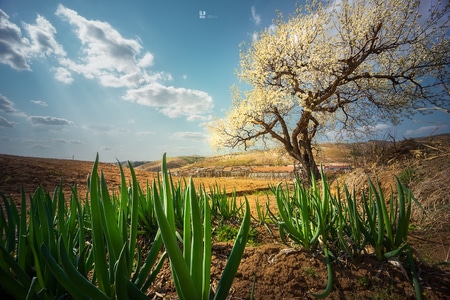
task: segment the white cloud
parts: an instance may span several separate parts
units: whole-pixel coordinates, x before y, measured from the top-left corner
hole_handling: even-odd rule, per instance
[[[205,121],[203,122],[209,121],[213,119],[213,116],[211,115],[203,115],[195,114],[187,117],[187,120],[190,121]],[[205,124],[199,124],[202,126]]]
[[[55,77],[57,80],[62,82],[66,84],[70,84],[75,80],[72,78],[72,74],[65,68],[61,67],[58,67],[54,69],[55,71]]]
[[[6,64],[14,69],[21,70],[30,70],[30,67],[27,61],[27,53],[30,47],[29,42],[26,38],[22,37],[21,29],[15,24],[9,21],[9,17],[4,11],[0,9],[0,63]]]
[[[64,144],[73,144],[71,145],[79,144],[83,144],[85,143],[79,140],[74,139],[70,139],[56,138],[57,139],[53,139],[53,141]]]
[[[65,56],[66,54],[63,48],[55,39],[56,30],[48,20],[42,16],[38,15],[35,24],[29,24],[25,23],[24,26],[25,29],[28,33],[31,39],[30,52],[34,55],[41,56],[53,54],[60,56]]]
[[[55,38],[56,30],[47,19],[39,15],[37,16],[35,24],[30,24],[24,23],[24,28],[32,41],[22,36],[22,32],[19,26],[9,21],[9,17],[4,11],[0,9],[0,63],[6,64],[17,70],[31,70],[29,63],[29,59],[33,57],[39,57],[48,56],[52,54],[59,56],[65,56],[65,52],[62,46],[56,42]]]
[[[443,125],[437,126],[439,125],[434,125],[432,126],[424,126],[417,129],[405,131],[405,136],[415,137],[426,136],[434,134],[437,134],[444,131],[450,127],[447,125]]]
[[[37,105],[46,107],[47,106],[49,105],[44,101],[40,100],[31,100],[29,101]]]
[[[441,111],[447,113],[449,113],[450,115],[450,110],[442,107],[434,106],[432,107],[425,107],[419,108],[416,110],[421,111],[425,111],[429,110],[433,111],[433,110],[437,111]],[[450,90],[449,93],[450,95]]]
[[[122,127],[117,127],[111,124],[105,123],[97,123],[95,124],[85,125],[81,126],[82,128],[90,131],[97,134],[116,134],[129,133],[129,129]]]
[[[54,117],[50,116],[30,116],[29,115],[28,120],[33,126],[70,126],[74,125],[74,122],[61,118]]]
[[[12,128],[15,127],[16,122],[9,121],[6,119],[0,116],[0,129],[8,128]]]
[[[144,68],[148,67],[153,65],[154,61],[154,57],[151,53],[147,52],[146,53],[143,57],[143,58],[139,60],[138,65],[139,67]]]
[[[0,95],[0,112],[10,113],[14,113],[18,111],[14,108],[14,103],[11,101],[5,96],[1,94]]]
[[[359,129],[363,132],[372,133],[384,133],[392,129],[392,126],[387,124],[382,124],[381,123],[371,126],[366,126]]]
[[[9,113],[13,114],[17,116],[26,117],[27,115],[14,107],[15,106],[14,103],[5,96],[0,93],[0,112]]]
[[[152,131],[142,131],[134,133],[138,136],[146,136],[155,135],[156,133]]]
[[[155,108],[168,117],[173,118],[185,116],[191,119],[202,115],[209,112],[213,106],[212,98],[205,92],[201,91],[182,88],[176,88],[172,86],[165,86],[158,83],[152,83],[136,89],[129,89],[122,98],[129,101]]]
[[[189,131],[185,132],[177,132],[172,135],[172,138],[181,139],[198,140],[202,140],[206,139],[206,135],[204,133],[200,132],[192,132]]]
[[[252,18],[251,18],[255,24],[255,25],[259,25],[261,22],[261,17],[260,15],[256,13],[256,9],[255,6],[252,6],[251,9]]]
[[[61,62],[64,66],[89,78],[98,78],[103,85],[116,87],[123,86],[137,86],[142,78],[143,73],[138,66],[150,66],[153,62],[153,57],[148,51],[141,59],[137,58],[141,51],[142,47],[138,40],[125,38],[116,30],[109,23],[95,20],[88,20],[80,15],[75,11],[59,5],[55,14],[72,25],[77,36],[81,40],[83,57],[75,61],[67,59]],[[108,84],[111,80],[114,83]],[[123,82],[122,86],[119,82]]]
[[[33,144],[28,147],[29,148],[41,150],[46,150],[51,149],[51,146],[40,143],[36,143],[38,144]]]

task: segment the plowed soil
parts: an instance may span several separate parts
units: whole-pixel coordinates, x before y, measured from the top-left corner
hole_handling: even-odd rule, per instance
[[[309,252],[282,244],[275,226],[271,235],[266,228],[255,223],[253,226],[258,233],[256,240],[257,244],[246,248],[237,275],[234,280],[229,299],[249,299],[254,285],[254,299],[315,299],[314,294],[321,293],[327,284],[327,278],[325,260],[322,252]],[[429,214],[414,212],[410,241],[414,248],[418,272],[422,287],[422,293],[425,299],[450,299],[450,278],[449,257],[450,253],[449,190],[450,164],[448,155],[444,155],[440,158],[412,162],[407,166],[416,170],[415,174],[422,179],[411,182],[411,189]],[[333,290],[328,299],[415,299],[414,289],[410,280],[398,261],[378,261],[373,255],[367,254],[352,261],[341,255],[332,261],[333,273]],[[85,195],[87,189],[86,180],[93,166],[93,162],[36,158],[0,155],[0,191],[5,195],[19,202],[22,185],[26,194],[32,194],[39,184],[52,192],[60,183],[68,196],[73,185],[77,183],[79,195]],[[196,184],[213,185],[217,183],[231,193],[234,188],[239,195],[246,195],[251,202],[253,210],[255,198],[265,202],[266,196],[260,191],[268,189],[268,185],[278,183],[266,180],[251,180],[243,178],[195,178]],[[151,299],[177,299],[176,293],[171,280],[170,269],[167,263],[148,292]],[[353,186],[363,185],[368,175],[378,176],[382,182],[392,180],[392,175],[400,171],[389,168],[375,170],[356,170],[339,180]],[[217,284],[224,267],[232,245],[228,243],[214,242],[211,274],[213,287]],[[104,174],[109,186],[113,189],[119,186],[120,178],[119,167],[115,164],[100,163],[99,168]],[[140,170],[136,170],[138,179],[142,185],[156,177],[155,173]],[[125,168],[126,177],[130,172]],[[429,198],[434,192],[434,198]]]

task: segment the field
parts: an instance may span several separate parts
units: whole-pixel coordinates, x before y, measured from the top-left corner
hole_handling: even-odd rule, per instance
[[[423,294],[425,299],[444,299],[450,296],[450,171],[450,137],[446,135],[417,140],[407,140],[395,143],[374,142],[361,144],[334,144],[318,145],[317,159],[325,164],[350,164],[354,166],[352,172],[342,173],[331,171],[327,173],[332,187],[344,183],[358,191],[367,188],[367,178],[378,178],[387,193],[395,184],[394,174],[411,190],[425,212],[414,206],[411,216],[410,232],[408,238],[413,250]],[[269,207],[276,212],[276,206],[268,186],[284,182],[290,187],[293,180],[267,179],[251,179],[243,177],[231,177],[211,178],[194,178],[195,185],[209,187],[219,186],[225,189],[231,198],[233,190],[238,203],[243,202],[245,196],[249,201],[253,216],[252,223],[253,236],[251,244],[246,247],[229,295],[229,299],[248,299],[254,285],[254,299],[313,299],[312,293],[320,293],[327,284],[327,270],[323,251],[306,251],[300,248],[293,248],[282,243],[275,224],[259,225],[256,218],[256,201],[263,205],[270,198]],[[357,258],[353,261],[342,256],[332,262],[333,276],[333,289],[328,299],[415,299],[414,289],[408,274],[396,260],[377,260],[372,252]],[[27,194],[32,194],[39,184],[50,191],[61,183],[66,194],[70,194],[71,187],[77,183],[79,195],[85,195],[88,190],[86,180],[92,169],[93,162],[36,158],[0,155],[0,191],[20,203],[21,185]],[[168,166],[173,172],[222,165],[252,167],[256,169],[279,171],[289,165],[289,159],[276,153],[259,152],[248,155],[234,155],[225,157],[168,159]],[[167,262],[147,293],[153,299],[171,299],[177,297],[171,278],[169,266]],[[231,250],[231,242],[214,240],[212,251],[211,283],[213,287],[219,279]],[[99,168],[103,173],[111,191],[117,192],[120,185],[120,172],[117,164],[100,163]],[[135,167],[136,176],[142,187],[156,178],[155,168],[161,163],[157,162]],[[240,221],[231,222],[227,225],[239,226]],[[129,170],[124,168],[126,176],[130,178]]]

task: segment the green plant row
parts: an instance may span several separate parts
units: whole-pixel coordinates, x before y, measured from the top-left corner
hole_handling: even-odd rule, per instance
[[[379,182],[374,183],[369,179],[369,186],[368,191],[362,191],[359,199],[355,191],[350,192],[344,184],[344,198],[341,198],[341,192],[338,185],[338,191],[333,195],[322,171],[321,184],[320,188],[317,179],[313,178],[311,187],[305,187],[297,177],[293,190],[281,184],[271,188],[276,198],[278,214],[271,212],[267,204],[266,211],[258,205],[257,209],[259,220],[266,222],[264,218],[268,218],[278,226],[282,241],[287,244],[291,243],[302,247],[307,251],[322,249],[325,255],[328,274],[328,283],[323,293],[315,295],[320,298],[328,296],[332,289],[332,272],[330,258],[342,253],[353,259],[365,252],[369,248],[373,249],[378,260],[389,259],[393,257],[406,257],[405,261],[412,277],[417,299],[421,298],[420,288],[409,244],[407,240],[413,197],[410,191],[397,179],[396,192],[392,191],[388,199],[384,195]]]
[[[52,196],[40,186],[28,200],[23,189],[20,206],[1,193],[0,221],[0,295],[21,299],[61,299],[69,297],[76,299],[148,299],[146,292],[168,256],[172,269],[173,279],[177,292],[182,299],[209,299],[212,295],[217,299],[225,299],[239,265],[245,246],[250,225],[250,211],[247,203],[240,230],[217,290],[213,293],[210,288],[211,230],[210,201],[221,196],[208,194],[203,187],[197,193],[191,180],[188,185],[174,184],[168,172],[164,154],[161,176],[150,185],[148,183],[144,194],[140,187],[130,162],[131,181],[129,187],[120,164],[121,184],[118,191],[111,192],[102,173],[98,174],[98,154],[88,180],[88,191],[85,201],[80,200],[76,185],[72,189],[70,199],[66,199],[62,191],[62,185],[56,188]],[[137,242],[148,239],[146,244]],[[182,243],[182,250],[177,246]]]
[[[172,274],[179,299],[213,299],[226,299],[233,280],[238,268],[247,240],[250,227],[250,210],[247,200],[245,214],[238,234],[215,293],[212,292],[210,285],[211,251],[212,242],[211,235],[211,216],[208,198],[204,190],[197,195],[192,178],[185,191],[182,248],[182,252],[177,244],[174,203],[179,202],[173,200],[173,191],[168,184],[163,185],[162,196],[155,195],[155,210],[162,237],[171,263]],[[162,173],[163,183],[168,183],[168,174],[164,154],[162,165]]]

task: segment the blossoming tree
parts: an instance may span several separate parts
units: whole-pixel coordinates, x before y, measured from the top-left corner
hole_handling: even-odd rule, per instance
[[[219,148],[249,147],[275,141],[281,144],[290,156],[300,163],[306,179],[310,179],[311,169],[318,176],[317,166],[313,156],[312,143],[318,132],[326,130],[354,132],[383,120],[395,123],[418,112],[426,112],[428,107],[449,107],[449,95],[444,88],[449,85],[450,42],[448,38],[450,5],[432,0],[371,0],[337,0],[325,2],[315,1],[298,10],[286,20],[280,15],[273,27],[260,32],[256,41],[242,46],[238,76],[249,89],[234,88],[231,106],[225,117],[216,119],[210,124],[211,140],[214,147]]]

